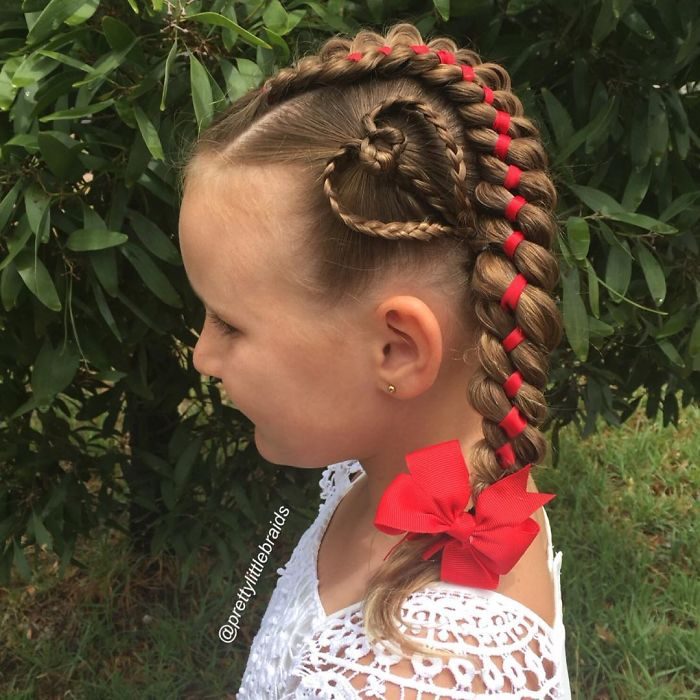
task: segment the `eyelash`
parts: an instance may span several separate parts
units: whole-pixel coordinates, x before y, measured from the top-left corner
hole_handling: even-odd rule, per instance
[[[235,335],[239,333],[238,329],[228,324],[216,316],[212,314],[207,314],[207,316],[220,331],[225,335]]]

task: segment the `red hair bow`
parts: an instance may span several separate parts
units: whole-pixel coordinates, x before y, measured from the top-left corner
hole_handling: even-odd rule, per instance
[[[423,448],[405,455],[410,474],[400,473],[390,484],[382,496],[375,515],[374,526],[389,535],[407,532],[405,539],[414,539],[424,533],[433,534],[444,532],[444,536],[423,552],[422,558],[427,559],[442,548],[441,580],[462,585],[490,589],[497,589],[500,576],[510,571],[540,531],[538,523],[528,516],[553,498],[556,494],[526,492],[530,464],[483,489],[474,515],[465,511],[471,492],[468,469],[462,453],[459,441],[455,439]]]

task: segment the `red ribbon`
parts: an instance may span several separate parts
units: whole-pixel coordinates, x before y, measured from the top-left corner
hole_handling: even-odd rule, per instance
[[[443,548],[440,579],[462,585],[490,589],[497,589],[500,576],[510,571],[540,531],[538,523],[528,516],[553,498],[556,494],[526,492],[530,464],[485,488],[480,495],[473,515],[465,510],[471,495],[469,474],[458,440],[450,440],[423,448],[405,455],[410,474],[400,473],[390,484],[382,496],[373,523],[381,531],[391,535],[408,533],[386,556],[405,539],[414,539],[421,534],[446,533],[422,554],[424,561]]]

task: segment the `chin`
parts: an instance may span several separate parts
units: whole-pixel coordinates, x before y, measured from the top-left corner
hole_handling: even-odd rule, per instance
[[[292,457],[288,454],[277,454],[266,449],[266,443],[259,439],[259,434],[257,428],[254,433],[254,441],[258,452],[268,463],[279,466],[286,467],[291,467],[303,469],[321,469],[326,467],[331,463],[314,464],[302,457],[297,459]]]

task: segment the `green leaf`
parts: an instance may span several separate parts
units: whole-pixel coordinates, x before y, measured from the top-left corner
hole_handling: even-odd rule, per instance
[[[608,215],[611,213],[624,212],[622,205],[609,195],[599,190],[592,187],[581,185],[569,185],[570,189],[577,195],[581,201],[594,211]]]
[[[507,3],[506,14],[510,16],[515,16],[528,10],[531,9],[538,4],[539,0],[511,0]]]
[[[433,0],[433,5],[440,15],[443,21],[448,21],[450,17],[450,0]]]
[[[75,120],[85,116],[89,116],[108,108],[114,104],[114,98],[109,99],[82,107],[76,107],[57,111],[39,118],[40,122],[64,120]]]
[[[12,85],[11,76],[16,68],[21,62],[21,57],[13,57],[9,58],[3,58],[3,64],[0,70],[0,109],[7,111],[11,108],[16,96],[18,89]]]
[[[78,87],[86,85],[103,78],[116,70],[124,62],[134,46],[140,40],[139,36],[135,36],[131,42],[126,46],[117,51],[112,51],[102,56],[96,61],[90,74],[85,78],[74,83],[73,86]]]
[[[266,27],[265,30],[269,43],[273,46],[273,51],[277,50],[279,57],[279,63],[283,65],[289,64],[291,55],[289,47],[287,43],[281,35]]]
[[[71,384],[79,368],[80,358],[73,345],[69,343],[64,347],[60,343],[55,349],[49,339],[45,337],[41,348],[35,360],[31,377],[31,384],[33,393],[40,404],[48,404],[59,393]]]
[[[608,122],[614,115],[617,109],[617,99],[615,95],[613,98],[607,101],[596,115],[594,119],[571,137],[565,147],[559,150],[554,159],[553,164],[564,163],[582,144],[590,139],[595,139],[601,131],[606,129]]]
[[[562,311],[565,331],[570,344],[578,358],[583,362],[587,359],[589,344],[589,335],[588,316],[581,296],[580,289],[579,270],[572,267],[562,278],[563,290]]]
[[[187,19],[193,19],[202,23],[224,27],[233,31],[240,35],[243,40],[253,46],[268,49],[273,49],[269,44],[248,31],[230,19],[216,12],[202,12],[186,16]]]
[[[636,105],[636,109],[634,109],[634,115],[629,133],[629,145],[631,158],[633,165],[637,168],[643,168],[647,166],[651,155],[651,150],[649,142],[649,125],[648,114],[642,110],[640,105]]]
[[[157,454],[150,452],[142,448],[137,447],[134,451],[134,456],[148,467],[155,473],[167,480],[172,480],[172,467],[170,463]]]
[[[118,249],[131,263],[148,288],[163,302],[175,308],[182,308],[182,302],[177,292],[168,279],[144,249],[131,242],[127,242]]]
[[[641,14],[632,8],[622,18],[622,22],[634,32],[643,38],[649,40],[653,40],[655,36],[654,32]]]
[[[30,250],[23,249],[16,257],[14,262],[20,275],[28,289],[48,308],[54,311],[60,311],[62,307],[56,288],[50,275],[42,261]]]
[[[623,208],[631,212],[636,211],[646,195],[650,184],[652,169],[652,165],[650,162],[644,169],[634,169],[631,174],[628,181],[623,195],[622,204]]]
[[[33,182],[24,192],[25,208],[29,224],[31,229],[35,234],[39,235],[41,231],[41,222],[50,204],[50,196],[41,187],[37,182]]]
[[[187,445],[178,458],[175,467],[173,477],[177,488],[180,489],[184,486],[188,479],[192,469],[200,453],[203,442],[203,438],[200,437],[187,444]]]
[[[258,518],[246,493],[242,486],[238,481],[234,481],[231,487],[240,511],[253,523],[258,523]]]
[[[659,347],[673,364],[675,364],[680,367],[685,367],[685,362],[673,344],[668,340],[664,339],[655,341]]]
[[[554,133],[556,143],[559,148],[563,148],[567,141],[572,137],[574,130],[572,119],[563,104],[546,88],[542,88],[541,93],[543,97],[548,114],[549,122]]]
[[[568,267],[576,267],[576,263],[571,252],[568,247],[561,232],[557,233],[557,242],[559,251],[563,259]]]
[[[287,12],[278,0],[271,0],[264,11],[262,17],[265,27],[281,35],[285,33],[289,21]]]
[[[40,42],[56,32],[65,21],[77,12],[85,4],[85,0],[50,0],[28,32],[26,43],[29,45]]]
[[[31,523],[36,542],[41,546],[45,546],[49,549],[52,549],[53,545],[53,540],[52,536],[45,526],[38,514],[33,509]]]
[[[649,140],[651,152],[657,165],[668,149],[669,133],[669,128],[665,105],[657,88],[651,88],[649,95],[649,110],[648,114],[649,124]]]
[[[118,52],[128,47],[134,40],[136,36],[132,30],[126,23],[115,17],[107,15],[102,18],[101,23],[102,30],[107,41],[111,49]]]
[[[700,356],[700,318],[696,319],[696,320],[690,335],[689,346],[689,353],[691,357],[695,357]]]
[[[694,206],[696,201],[700,199],[700,190],[694,190],[696,191],[687,192],[676,198],[662,213],[659,218],[661,221],[666,222],[679,214],[684,212],[692,206]]]
[[[105,229],[87,229],[86,228],[76,230],[71,233],[66,243],[67,248],[74,251],[91,251],[103,249],[124,244],[130,238],[125,234]]]
[[[0,299],[5,310],[8,311],[15,308],[19,294],[24,286],[21,278],[14,263],[10,262],[0,273]]]
[[[635,244],[636,257],[640,264],[650,292],[654,302],[657,307],[661,306],[666,296],[666,282],[664,273],[660,263],[650,250],[644,245],[639,242]]]
[[[165,62],[163,81],[163,88],[160,105],[160,110],[163,111],[166,107],[166,98],[169,82],[169,78],[172,67],[172,64],[177,53],[178,40],[176,35]]]
[[[107,325],[120,343],[124,342],[120,333],[120,332],[101,287],[100,284],[94,283],[91,286],[98,308]]]
[[[615,331],[614,327],[594,317],[588,317],[590,337],[606,337],[612,335]]]
[[[621,301],[621,297],[625,295],[631,279],[632,264],[632,260],[628,245],[626,241],[620,241],[620,245],[613,246],[609,249],[606,267],[605,277],[605,281],[609,288],[613,291],[612,299],[615,303]],[[615,292],[620,296],[618,297]]]
[[[18,543],[16,539],[13,539],[14,558],[13,562],[20,577],[26,582],[31,581],[32,575],[29,565],[22,548]]]
[[[587,256],[590,244],[590,232],[588,223],[584,218],[572,216],[567,219],[567,231],[569,246],[574,257],[578,260],[583,260]]]
[[[19,88],[34,85],[44,79],[54,70],[58,67],[55,61],[50,58],[35,53],[26,57],[22,63],[17,69],[14,74],[11,82],[13,86]]]
[[[613,10],[613,5],[612,0],[602,0],[598,15],[592,31],[592,42],[593,46],[597,46],[615,29],[617,22],[617,18]]]
[[[61,131],[47,130],[38,133],[37,141],[42,157],[53,173],[61,180],[69,178],[74,168],[80,167],[79,154],[82,145]]]
[[[606,218],[630,224],[655,233],[666,235],[678,233],[678,229],[664,222],[645,215],[628,212],[615,212],[606,214]]]
[[[193,104],[198,127],[200,131],[210,123],[214,111],[212,89],[207,71],[197,59],[190,53],[190,79]]]
[[[102,250],[94,251],[90,252],[90,263],[103,289],[112,297],[117,297],[119,289],[117,265],[114,249],[107,248]]]
[[[66,24],[70,26],[76,26],[85,22],[95,13],[99,6],[101,0],[88,0],[82,4],[78,11],[77,11],[66,20]]]
[[[674,128],[674,137],[676,141],[678,155],[684,161],[687,157],[690,145],[690,126],[688,116],[678,90],[672,89],[664,94],[670,111],[669,115],[672,119]]]
[[[142,109],[137,105],[133,105],[134,114],[141,134],[151,154],[158,160],[165,160],[163,149],[157,130],[150,119]]]
[[[44,49],[39,49],[36,53],[52,58],[54,60],[84,72],[91,72],[92,68],[88,64],[61,53]]]
[[[595,318],[599,318],[600,314],[599,297],[599,282],[597,274],[590,261],[586,260],[587,280],[589,305]]]
[[[177,248],[166,234],[152,221],[136,210],[128,209],[128,217],[137,236],[146,249],[155,256],[172,265],[181,266],[182,262],[181,256]]]
[[[668,338],[686,329],[691,319],[690,310],[686,307],[675,313],[666,320],[660,328],[653,333],[653,336],[657,339]]]
[[[163,502],[169,511],[173,511],[175,509],[177,502],[177,494],[173,482],[167,479],[163,479],[160,483],[160,489],[163,501]]]
[[[22,180],[17,180],[9,191],[5,195],[0,202],[0,232],[2,232],[14,211],[15,204],[17,200],[20,190],[23,184]]]

